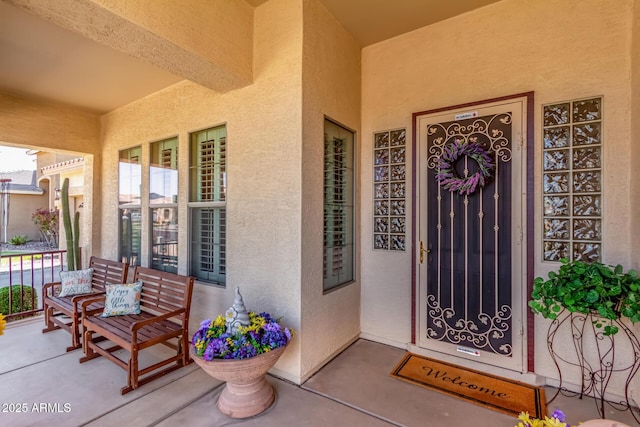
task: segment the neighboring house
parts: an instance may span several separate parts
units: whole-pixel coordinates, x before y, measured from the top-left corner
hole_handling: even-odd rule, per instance
[[[27,236],[28,239],[34,241],[40,241],[42,237],[37,226],[34,223],[31,216],[38,208],[48,208],[47,195],[47,188],[38,184],[35,170],[20,170],[22,171],[0,172],[0,180],[10,180],[7,186],[7,190],[9,197],[9,208],[7,218],[2,217],[4,213],[4,209],[0,209],[0,221],[2,233],[0,240],[4,242],[9,242],[14,236]]]
[[[32,152],[37,155],[38,179],[39,185],[48,189],[49,198],[48,205],[50,209],[56,209],[62,212],[61,203],[61,188],[65,178],[69,178],[69,206],[71,218],[74,218],[75,212],[80,212],[80,223],[83,224],[84,220],[83,212],[84,202],[84,178],[85,174],[83,158],[71,155],[40,151]],[[59,221],[59,249],[66,249],[66,236],[62,221]]]
[[[180,76],[172,85],[113,108],[75,107],[38,98],[0,91],[0,140],[84,158],[84,178],[80,189],[84,202],[83,259],[91,254],[196,276],[190,328],[231,306],[235,288],[240,286],[248,308],[276,312],[299,332],[274,371],[299,385],[359,337],[524,381],[557,385],[558,374],[545,346],[549,322],[531,315],[526,304],[533,278],[558,267],[562,256],[640,268],[640,55],[640,0],[503,0],[379,42],[364,44],[318,0],[194,1],[185,8],[171,2],[154,2],[153,14],[131,1],[34,2],[15,0],[10,4],[85,36]],[[446,140],[482,141],[497,161],[485,188],[456,199],[436,182],[434,169]],[[351,18],[365,19],[369,10],[363,5]],[[457,174],[476,173],[472,167],[458,165]],[[46,72],[51,62],[43,59],[39,70]],[[50,188],[58,188],[59,180],[50,177]],[[616,354],[633,354],[629,348],[619,348]],[[593,343],[584,354],[597,353]],[[61,58],[72,49],[60,48]],[[580,384],[575,376],[563,380]]]

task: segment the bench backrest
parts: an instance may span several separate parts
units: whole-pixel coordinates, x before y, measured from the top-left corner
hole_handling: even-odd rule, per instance
[[[194,278],[190,276],[184,276],[173,273],[160,271],[139,266],[135,266],[133,282],[141,280],[143,284],[142,287],[140,307],[142,311],[150,312],[157,315],[162,314],[183,308],[186,310],[178,320],[184,325],[188,325],[191,300]]]
[[[90,259],[89,268],[93,268],[92,279],[92,290],[95,292],[105,292],[105,284],[117,284],[126,283],[129,265],[126,263],[104,259],[93,256]]]

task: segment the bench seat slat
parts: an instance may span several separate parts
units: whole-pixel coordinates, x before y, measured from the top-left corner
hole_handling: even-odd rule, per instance
[[[106,317],[94,316],[87,316],[83,324],[83,348],[85,355],[80,361],[84,362],[103,355],[129,372],[127,385],[120,390],[124,394],[168,372],[190,363],[188,326],[193,282],[194,278],[135,266],[133,281],[142,280],[140,305],[141,313]],[[138,351],[161,343],[177,351],[175,354],[149,367],[140,370],[138,363]],[[115,352],[120,349],[127,350],[131,355],[126,361],[120,358]],[[109,347],[98,344],[105,339],[116,345]]]
[[[88,267],[93,268],[92,279],[92,293],[62,297],[56,296],[56,288],[62,285],[58,282],[45,284],[42,290],[42,296],[45,325],[43,333],[62,328],[72,334],[72,345],[66,349],[70,351],[81,347],[81,339],[80,324],[82,316],[82,302],[93,299],[105,292],[105,286],[110,283],[123,283],[127,278],[129,265],[126,263],[104,259],[92,256]],[[93,303],[87,307],[87,313],[93,313],[102,306],[98,303]]]

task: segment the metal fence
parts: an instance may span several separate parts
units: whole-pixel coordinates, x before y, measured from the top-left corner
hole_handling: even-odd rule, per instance
[[[59,281],[59,272],[66,263],[66,250],[56,250],[54,251],[38,252],[10,255],[0,255],[0,310],[7,320],[16,320],[26,316],[42,312],[42,289],[44,284]]]

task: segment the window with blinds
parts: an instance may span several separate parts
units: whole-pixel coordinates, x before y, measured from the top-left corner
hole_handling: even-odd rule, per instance
[[[133,266],[140,265],[141,233],[141,183],[142,179],[141,174],[141,147],[139,146],[119,151],[118,177],[119,179],[119,192],[118,196],[119,212],[119,246],[118,244],[119,258],[124,262],[126,262]]]
[[[354,279],[354,133],[325,118],[324,157],[324,245],[323,268],[323,286],[325,291],[349,282]]]
[[[226,126],[219,126],[191,134],[190,149],[190,199],[189,204],[191,232],[190,255],[190,274],[202,281],[224,286],[226,279]]]
[[[177,273],[178,261],[178,137],[152,143],[150,147],[151,160],[150,167],[150,185],[149,202],[151,206],[150,217],[152,221],[151,240],[151,267],[158,270]]]

